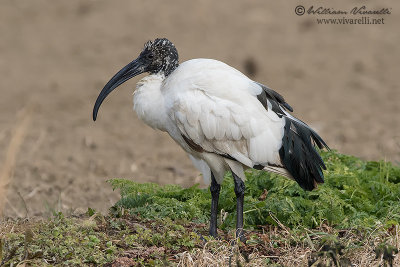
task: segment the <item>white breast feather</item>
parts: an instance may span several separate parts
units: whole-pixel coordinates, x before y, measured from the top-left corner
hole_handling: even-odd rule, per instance
[[[156,74],[154,75],[150,75],[145,77],[138,82],[136,91],[134,91],[133,96],[133,108],[137,114],[139,118],[145,122],[149,126],[163,131],[167,131],[168,125],[170,121],[169,117],[166,114],[164,102],[164,97],[161,92],[161,86],[165,76]]]

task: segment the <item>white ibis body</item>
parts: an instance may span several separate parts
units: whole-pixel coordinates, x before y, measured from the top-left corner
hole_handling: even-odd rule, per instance
[[[189,155],[194,164],[202,173],[205,180],[211,183],[210,189],[212,198],[211,209],[210,236],[217,236],[217,215],[220,186],[227,171],[231,171],[234,179],[237,202],[237,236],[243,238],[243,204],[245,187],[244,182],[245,178],[244,169],[251,168],[261,169],[279,174],[295,180],[305,190],[313,190],[317,183],[324,183],[322,170],[326,167],[314,146],[329,148],[319,135],[303,122],[290,115],[287,111],[294,111],[281,95],[266,86],[251,80],[239,71],[220,61],[209,59],[194,59],[179,64],[177,49],[168,39],[158,39],[146,43],[138,58],[134,60],[117,73],[105,86],[98,97],[93,110],[93,119],[96,120],[99,107],[109,93],[124,82],[141,73],[148,72],[148,76],[139,81],[134,96],[134,109],[140,119],[153,128],[167,132]]]

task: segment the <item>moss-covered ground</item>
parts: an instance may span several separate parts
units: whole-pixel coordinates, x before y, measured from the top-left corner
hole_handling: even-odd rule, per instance
[[[196,186],[185,189],[175,185],[161,186],[154,184],[140,184],[121,179],[110,180],[111,186],[121,191],[121,200],[111,207],[108,215],[100,214],[89,208],[87,213],[78,217],[66,216],[56,212],[52,218],[37,220],[3,220],[0,226],[0,266],[61,265],[80,266],[84,265],[135,266],[145,265],[150,266],[207,266],[212,264],[222,266],[353,266],[395,266],[400,263],[397,249],[400,245],[399,223],[400,219],[400,168],[388,162],[369,162],[334,152],[321,152],[327,166],[325,173],[325,182],[312,192],[305,192],[294,182],[273,174],[257,171],[247,171],[245,203],[245,231],[248,239],[246,243],[236,242],[233,233],[235,218],[235,200],[232,179],[228,174],[223,184],[220,199],[219,240],[209,239],[207,233],[211,198],[208,189],[200,189]]]

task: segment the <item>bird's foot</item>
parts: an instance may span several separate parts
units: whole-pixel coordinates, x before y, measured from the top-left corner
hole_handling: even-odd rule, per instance
[[[200,240],[204,243],[208,242],[207,241],[207,240],[200,232],[196,231],[193,232],[196,233],[199,237]]]
[[[238,228],[240,229],[236,229],[236,231],[235,240],[239,240],[243,243],[246,243],[247,239],[244,234],[244,232],[242,228]]]
[[[210,232],[209,235],[207,235],[203,236],[200,232],[196,231],[193,232],[196,233],[199,237],[199,238],[204,244],[211,240],[212,238],[216,240],[221,240],[221,239],[218,235],[217,233],[211,234]]]
[[[211,229],[209,233],[209,238],[214,238],[216,240],[221,240],[221,239],[218,235],[216,229],[215,231],[211,231]]]

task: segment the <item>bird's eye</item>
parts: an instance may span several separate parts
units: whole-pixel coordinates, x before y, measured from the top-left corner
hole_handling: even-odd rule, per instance
[[[154,58],[154,55],[151,53],[147,55],[147,59],[151,59],[150,60]]]

